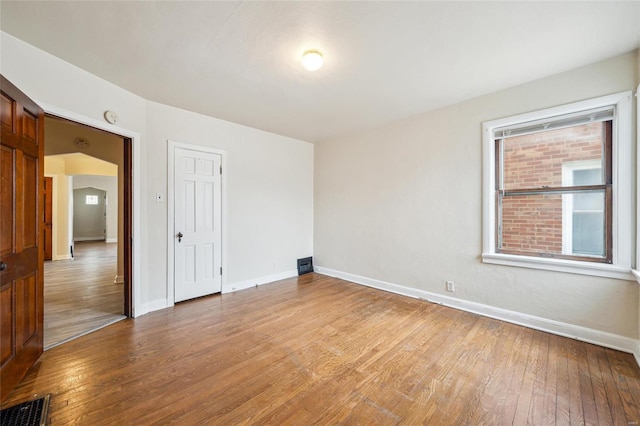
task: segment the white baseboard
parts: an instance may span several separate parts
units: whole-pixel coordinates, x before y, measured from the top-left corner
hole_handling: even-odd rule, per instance
[[[542,331],[634,354],[640,367],[640,341],[630,338],[584,327],[508,310],[426,291],[399,285],[318,266],[313,271],[326,275],[398,294],[420,299],[469,312]]]
[[[640,270],[634,270],[632,269],[631,271],[637,282],[640,283]]]
[[[258,286],[259,285],[268,284],[277,281],[297,276],[297,270],[290,270],[280,273],[271,275],[233,283],[228,283],[225,285],[223,285],[222,294],[224,294],[249,288]]]
[[[105,242],[108,243],[117,243],[117,238],[106,238]]]
[[[54,261],[65,260],[73,259],[73,257],[69,254],[65,254],[67,255],[59,255],[53,256],[52,260]]]
[[[116,275],[114,279],[114,284],[123,284],[124,282],[124,276],[122,275]]]
[[[104,241],[106,237],[102,236],[97,236],[95,237],[74,237],[73,241],[75,242],[90,241]]]
[[[170,305],[166,299],[159,299],[145,303],[140,304],[138,308],[134,313],[133,317],[139,317],[148,313],[159,310],[164,309],[170,306]]]

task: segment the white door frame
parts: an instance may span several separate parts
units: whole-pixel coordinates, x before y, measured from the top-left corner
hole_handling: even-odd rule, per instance
[[[167,262],[167,301],[166,303],[168,307],[175,305],[175,279],[174,272],[175,252],[174,245],[175,239],[174,232],[175,210],[175,152],[176,148],[186,149],[193,151],[220,155],[223,172],[221,176],[221,193],[222,245],[221,260],[223,272],[221,276],[221,282],[222,294],[226,289],[226,278],[227,274],[226,257],[227,250],[226,227],[226,208],[227,204],[226,199],[226,151],[204,146],[184,143],[171,140],[167,140],[167,164],[168,168],[167,175]]]
[[[36,100],[36,103],[43,109],[45,113],[112,133],[131,139],[132,143],[132,219],[132,280],[131,284],[132,300],[132,318],[145,314],[149,310],[143,310],[140,300],[141,266],[141,219],[140,215],[141,209],[141,138],[139,133],[88,117],[81,114],[66,110],[62,108],[42,102]]]

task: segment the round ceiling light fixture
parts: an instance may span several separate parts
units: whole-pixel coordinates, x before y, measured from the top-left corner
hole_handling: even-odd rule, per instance
[[[302,63],[305,69],[309,71],[315,71],[322,67],[323,63],[323,56],[320,51],[314,49],[310,49],[305,51],[302,56]]]
[[[86,149],[89,147],[90,143],[87,139],[80,137],[79,137],[74,140],[74,144],[77,148],[82,149]]]

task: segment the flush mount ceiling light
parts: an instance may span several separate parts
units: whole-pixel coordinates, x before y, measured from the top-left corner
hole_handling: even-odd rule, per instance
[[[313,49],[307,50],[303,53],[302,58],[302,63],[305,69],[309,71],[315,71],[322,67],[323,63],[323,56],[318,50]]]
[[[88,148],[90,144],[88,140],[81,137],[79,137],[74,140],[74,144],[77,148],[82,149],[86,149]]]

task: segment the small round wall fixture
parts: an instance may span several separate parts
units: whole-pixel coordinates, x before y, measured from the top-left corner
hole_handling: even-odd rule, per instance
[[[104,112],[104,117],[107,122],[111,124],[115,124],[117,122],[118,118],[118,116],[116,112],[109,110]]]
[[[302,56],[302,63],[305,69],[309,71],[315,71],[321,68],[323,64],[323,56],[321,52],[315,49],[311,49],[305,51]]]
[[[74,144],[77,148],[82,149],[86,149],[88,148],[90,144],[88,140],[84,138],[79,137],[74,140]]]

